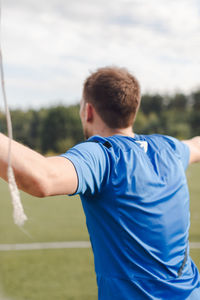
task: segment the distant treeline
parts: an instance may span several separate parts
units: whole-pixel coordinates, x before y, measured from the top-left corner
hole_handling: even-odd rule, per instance
[[[65,106],[60,105],[36,110],[31,109],[26,111],[18,110],[12,110],[11,115],[13,126],[14,139],[42,153],[46,154],[61,153],[83,140],[82,128],[79,116],[79,105]],[[200,89],[187,96],[181,93],[170,96],[164,96],[157,94],[152,95],[148,94],[143,95],[140,109],[138,113],[136,121],[134,125],[134,131],[141,134],[148,134],[157,133],[174,136],[180,139],[184,139],[192,137],[196,135],[200,135]],[[0,132],[7,133],[6,122],[4,113],[0,112]]]

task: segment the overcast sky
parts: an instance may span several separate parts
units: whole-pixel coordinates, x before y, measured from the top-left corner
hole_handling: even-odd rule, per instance
[[[143,92],[154,92],[169,93],[177,91],[189,92],[200,86],[200,0],[194,0],[47,0],[2,0],[2,21],[1,32],[7,94],[10,106],[24,108],[45,106],[61,102],[66,104],[78,102],[81,96],[82,85],[85,78],[89,73],[99,67],[107,65],[116,65],[126,67],[139,79]]]

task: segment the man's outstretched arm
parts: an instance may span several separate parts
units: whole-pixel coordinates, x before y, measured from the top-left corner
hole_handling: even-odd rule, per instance
[[[191,139],[182,141],[183,142],[189,146],[190,152],[190,158],[189,163],[192,164],[190,163],[200,162],[200,136],[196,136],[198,137],[195,137]]]
[[[72,194],[76,191],[78,183],[77,173],[72,163],[67,159],[63,157],[53,157],[47,158],[25,146],[17,142],[12,141],[12,165],[14,172],[17,184],[20,189],[34,196],[41,197],[64,194]],[[4,135],[0,133],[0,177],[7,181],[7,168],[8,146],[8,138]]]

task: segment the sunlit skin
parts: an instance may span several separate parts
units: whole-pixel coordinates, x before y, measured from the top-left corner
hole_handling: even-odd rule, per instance
[[[122,135],[132,137],[134,137],[134,132],[133,134],[132,126],[130,126],[126,128],[109,128],[103,121],[96,110],[93,104],[85,101],[83,97],[80,103],[80,117],[82,125],[84,136],[87,139],[92,136],[95,135],[106,137],[114,135]]]

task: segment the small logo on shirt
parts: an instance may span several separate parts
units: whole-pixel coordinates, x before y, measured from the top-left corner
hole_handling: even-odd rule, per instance
[[[136,141],[144,151],[146,153],[147,153],[148,147],[148,143],[145,141]]]

